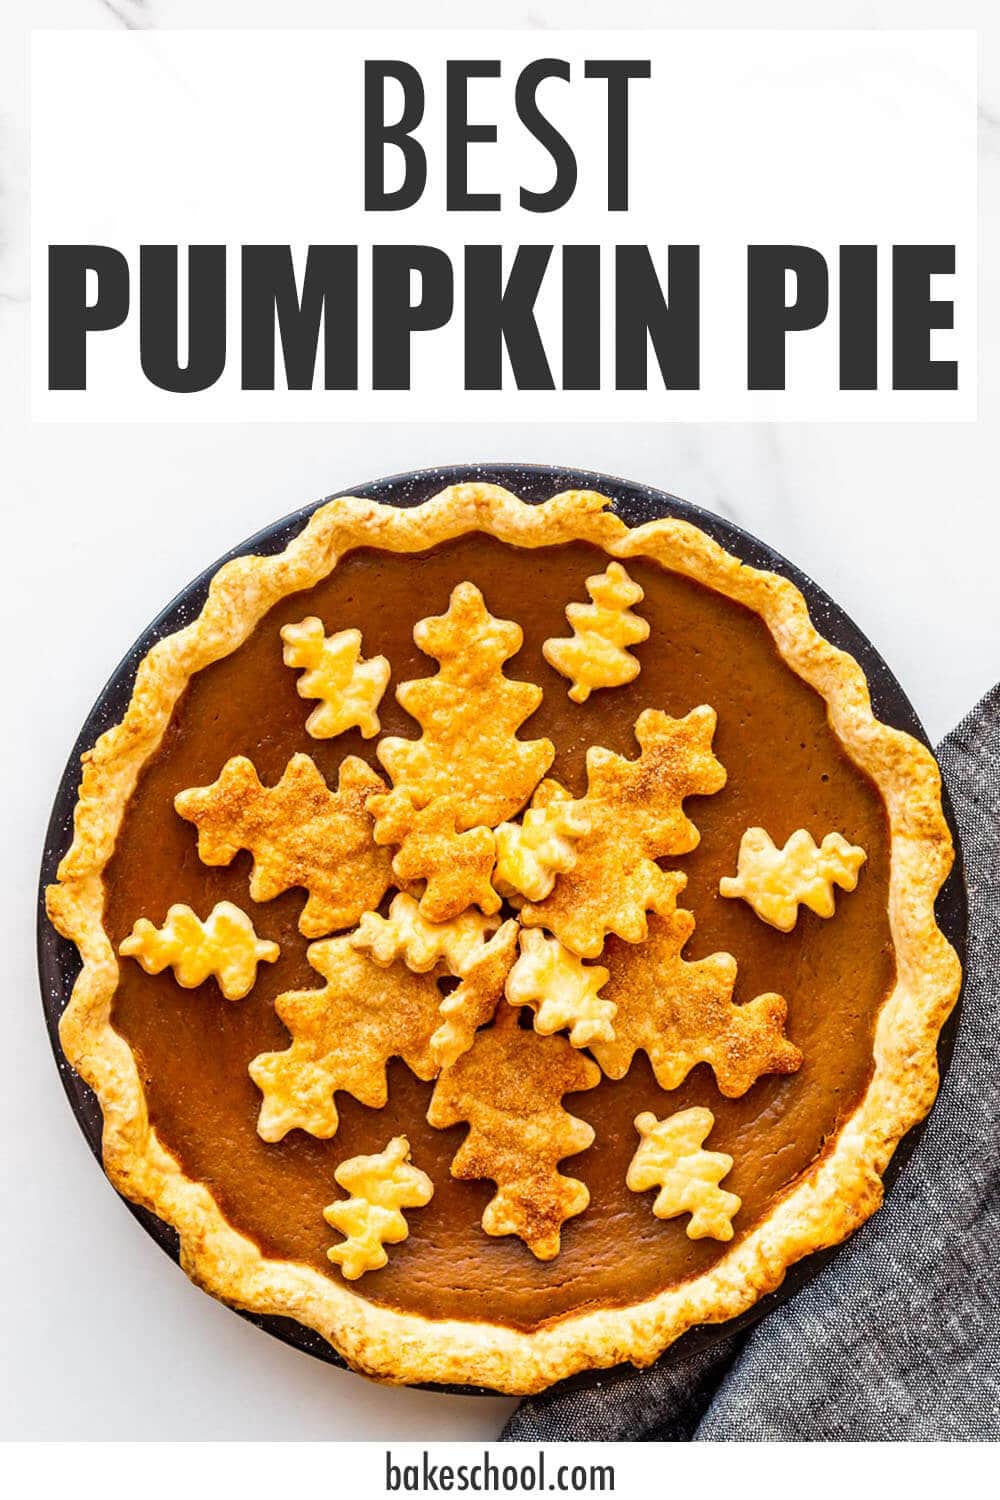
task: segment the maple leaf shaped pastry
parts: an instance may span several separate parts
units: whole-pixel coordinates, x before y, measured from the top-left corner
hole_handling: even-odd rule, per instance
[[[330,1248],[327,1253],[330,1260],[339,1265],[346,1280],[355,1280],[368,1271],[386,1266],[388,1258],[384,1244],[399,1244],[408,1237],[409,1227],[401,1210],[423,1207],[430,1201],[434,1191],[431,1179],[411,1162],[409,1142],[404,1135],[392,1138],[381,1153],[357,1156],[343,1161],[334,1172],[335,1180],[352,1196],[334,1202],[324,1209],[324,1219],[345,1236],[344,1241]]]
[[[524,634],[517,623],[497,619],[488,612],[480,589],[465,581],[454,588],[446,614],[418,621],[413,638],[420,649],[441,663],[436,676],[401,683],[395,691],[399,703],[423,728],[419,740],[385,737],[376,750],[395,787],[404,789],[418,809],[440,796],[460,791],[459,831],[483,825],[492,828],[522,808],[555,756],[550,740],[521,741],[515,731],[541,703],[542,689],[533,683],[510,680],[503,674],[503,663],[520,649]]]
[[[493,1019],[504,992],[504,986],[516,956],[518,928],[516,920],[508,920],[462,969],[461,984],[441,1000],[439,1009],[442,1020],[431,1039],[431,1049],[435,1062],[442,1068],[451,1066],[472,1047],[478,1029]]]
[[[692,1215],[685,1230],[689,1239],[713,1238],[724,1242],[733,1238],[732,1218],[741,1208],[741,1198],[718,1185],[733,1167],[733,1158],[725,1153],[702,1150],[703,1142],[714,1126],[714,1116],[707,1108],[693,1107],[658,1122],[653,1112],[642,1112],[634,1122],[641,1139],[626,1176],[627,1188],[640,1193],[656,1186],[659,1190],[652,1211],[660,1219],[670,1219],[685,1213]]]
[[[500,910],[501,898],[490,883],[495,859],[495,839],[492,830],[482,825],[459,832],[461,797],[436,796],[426,807],[417,810],[405,791],[375,794],[367,806],[376,819],[375,832],[376,841],[400,845],[392,858],[392,871],[400,883],[426,882],[419,900],[420,913],[430,922],[445,923],[475,904],[488,916]]]
[[[611,562],[605,572],[586,578],[586,589],[592,600],[591,604],[569,603],[565,612],[574,633],[573,638],[550,638],[543,643],[543,655],[553,668],[572,682],[568,696],[575,702],[584,703],[594,689],[622,686],[632,681],[640,672],[640,663],[626,648],[646,640],[651,632],[648,622],[633,613],[630,606],[643,600],[644,592],[619,562]]]
[[[723,877],[718,886],[723,897],[744,899],[763,921],[783,932],[790,932],[796,926],[799,904],[805,905],[820,918],[833,917],[835,910],[834,884],[849,892],[857,887],[860,867],[866,860],[865,850],[851,844],[837,832],[828,833],[818,848],[808,830],[798,829],[779,850],[764,829],[755,827],[747,830],[740,841],[737,877]]]
[[[591,1196],[584,1183],[559,1173],[557,1163],[588,1148],[594,1140],[593,1127],[569,1114],[561,1103],[564,1094],[594,1088],[601,1078],[597,1066],[560,1036],[544,1037],[519,1027],[517,1010],[500,1005],[494,1025],[477,1033],[473,1047],[439,1075],[427,1117],[437,1129],[468,1121],[469,1132],[452,1163],[451,1174],[460,1180],[491,1179],[499,1189],[483,1213],[482,1228],[491,1236],[517,1235],[539,1260],[550,1260],[559,1253],[562,1223],[585,1210]]]
[[[313,615],[300,622],[283,626],[280,632],[285,665],[303,672],[296,685],[300,697],[321,700],[307,719],[306,730],[314,738],[325,739],[334,737],[356,726],[365,739],[379,734],[380,722],[376,711],[389,680],[391,666],[385,657],[377,656],[367,660],[360,660],[362,637],[358,629],[347,629],[326,638],[322,621]]]
[[[697,847],[699,833],[682,808],[687,796],[713,794],[725,784],[726,774],[711,749],[717,714],[704,705],[677,720],[658,710],[646,709],[637,719],[634,731],[642,753],[633,761],[598,746],[587,751],[588,790],[580,804],[590,822],[590,831],[577,840],[575,865],[559,877],[551,894],[542,901],[524,904],[519,915],[524,926],[547,928],[580,957],[598,957],[609,931],[631,943],[642,942],[647,932],[647,910],[671,910],[687,879],[682,873],[662,871],[655,862],[660,857],[684,854]]]
[[[529,808],[524,812],[520,823],[504,822],[495,830],[497,862],[493,880],[495,887],[504,895],[520,895],[537,902],[550,895],[558,875],[572,869],[576,861],[576,841],[590,830],[590,818],[583,803],[577,801],[555,780],[549,779],[542,782],[536,790]]]
[[[349,935],[313,943],[307,950],[308,961],[327,983],[320,989],[287,992],[278,996],[274,1008],[293,1038],[287,1050],[257,1055],[249,1065],[249,1074],[264,1096],[258,1120],[258,1133],[266,1142],[278,1141],[296,1127],[322,1139],[335,1135],[339,1121],[334,1095],[341,1089],[368,1107],[381,1108],[387,1101],[386,1064],[399,1055],[419,1079],[430,1080],[437,1071],[430,1049],[430,1038],[439,1021],[440,993],[432,974],[416,974],[399,962],[385,970],[353,947]]]
[[[762,1074],[795,1072],[802,1064],[802,1052],[783,1034],[788,1009],[782,996],[767,992],[740,1006],[731,1000],[738,968],[734,957],[722,952],[689,963],[680,955],[695,926],[693,915],[679,908],[670,915],[651,915],[646,943],[630,947],[610,941],[605,956],[610,974],[603,993],[617,1004],[614,1041],[592,1045],[593,1053],[608,1078],[624,1078],[638,1049],[647,1052],[657,1082],[665,1091],[677,1088],[697,1064],[705,1061],[713,1070],[719,1090],[726,1097],[741,1097]]]
[[[367,951],[375,963],[385,967],[400,958],[416,973],[429,972],[442,962],[453,976],[459,976],[482,950],[487,936],[499,925],[498,918],[482,916],[478,911],[467,910],[445,922],[434,923],[425,919],[415,898],[410,893],[400,892],[393,898],[387,918],[376,912],[366,912],[361,918],[357,931],[351,935],[352,946]]]
[[[507,980],[506,997],[513,1006],[530,1005],[535,1011],[534,1029],[545,1036],[566,1029],[571,1045],[578,1048],[591,1046],[595,1042],[612,1042],[615,1035],[613,1022],[617,1007],[614,1002],[600,998],[598,992],[609,978],[607,968],[586,965],[555,938],[548,937],[537,928],[521,931],[520,955]]]
[[[275,962],[280,951],[277,943],[258,939],[250,918],[234,904],[224,901],[216,904],[204,922],[186,904],[174,904],[169,908],[163,927],[158,929],[146,917],[137,920],[130,935],[120,944],[119,954],[136,959],[148,974],[158,974],[170,966],[178,984],[185,988],[197,987],[214,977],[225,999],[232,1001],[244,998],[255,984],[259,962]]]
[[[298,886],[309,892],[297,925],[304,936],[312,938],[355,924],[364,911],[375,908],[392,882],[391,855],[373,841],[373,822],[365,807],[369,796],[385,788],[381,778],[357,757],[346,757],[340,765],[337,792],[331,790],[309,755],[294,754],[275,787],[263,787],[251,761],[241,756],[229,759],[215,783],[182,791],[174,800],[178,814],[198,827],[198,855],[207,866],[229,865],[240,849],[248,849],[254,857],[249,893],[254,902],[264,902]]]

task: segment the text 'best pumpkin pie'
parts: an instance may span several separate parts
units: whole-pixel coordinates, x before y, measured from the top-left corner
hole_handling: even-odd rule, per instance
[[[199,619],[148,652],[125,717],[86,754],[72,845],[48,894],[48,913],[84,963],[60,1030],[65,1053],[102,1102],[105,1168],[118,1189],[177,1228],[184,1267],[207,1290],[246,1309],[294,1318],[320,1332],[355,1368],[389,1382],[437,1381],[533,1392],[582,1369],[651,1361],[692,1325],[735,1317],[777,1286],[795,1260],[844,1238],[877,1208],[891,1152],[935,1097],[937,1036],[959,991],[958,961],[936,925],[933,902],[953,860],[936,763],[922,744],[874,719],[860,666],[818,636],[792,583],[745,566],[690,523],[663,519],[630,531],[597,493],[573,491],[532,506],[494,485],[465,484],[406,511],[351,497],[325,503],[282,554],[233,559],[218,570]]]

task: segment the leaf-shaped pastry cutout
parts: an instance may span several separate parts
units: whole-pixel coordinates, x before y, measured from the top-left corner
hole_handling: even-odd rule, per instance
[[[605,1074],[614,1079],[625,1077],[637,1049],[647,1053],[659,1086],[667,1091],[678,1087],[696,1064],[706,1062],[713,1070],[720,1093],[728,1097],[741,1097],[762,1074],[795,1072],[801,1065],[802,1053],[783,1035],[787,1009],[783,997],[769,992],[739,1006],[732,999],[737,972],[736,960],[726,952],[689,962],[680,953],[694,930],[695,920],[689,911],[676,910],[671,916],[651,915],[647,942],[629,947],[611,939],[604,955],[610,973],[603,995],[617,1004],[614,1042],[595,1044],[592,1049]]]
[[[642,1112],[634,1122],[641,1139],[627,1173],[626,1184],[635,1193],[660,1188],[652,1208],[655,1216],[666,1220],[686,1213],[692,1215],[685,1230],[690,1239],[713,1238],[724,1242],[733,1238],[732,1218],[741,1207],[741,1198],[718,1185],[733,1167],[733,1158],[727,1154],[703,1150],[703,1142],[714,1126],[714,1115],[707,1108],[693,1107],[658,1122],[653,1112]]]
[[[737,877],[722,877],[719,884],[720,895],[730,898],[743,898],[763,921],[783,932],[789,932],[796,926],[799,904],[805,905],[821,918],[831,918],[835,911],[834,885],[849,892],[857,887],[860,867],[866,860],[865,850],[851,844],[837,832],[828,833],[818,848],[808,830],[800,829],[793,833],[781,849],[777,848],[764,829],[755,826],[744,833],[739,849]]]
[[[492,1020],[504,991],[505,983],[515,959],[518,930],[517,922],[509,919],[466,966],[459,986],[443,999],[440,1006],[442,1022],[431,1039],[432,1054],[440,1067],[449,1067],[473,1045],[477,1030]]]
[[[332,738],[356,726],[365,739],[379,734],[380,722],[376,711],[389,680],[390,668],[388,660],[380,655],[365,661],[360,658],[362,636],[358,629],[347,629],[326,638],[322,621],[313,615],[300,622],[284,626],[281,630],[284,665],[303,671],[296,688],[301,698],[321,700],[306,721],[306,731],[316,739]]]
[[[659,869],[656,859],[686,853],[696,847],[700,835],[683,810],[684,798],[717,792],[725,783],[725,772],[711,750],[717,715],[705,705],[676,720],[657,710],[644,710],[634,727],[641,754],[633,761],[597,746],[587,752],[588,791],[580,804],[590,820],[590,831],[577,840],[575,865],[560,877],[546,900],[526,903],[519,914],[525,927],[547,927],[564,945],[582,957],[598,957],[608,931],[634,944],[646,938],[648,911],[672,910],[687,877]]]
[[[434,1191],[431,1179],[411,1162],[409,1142],[404,1135],[392,1138],[382,1153],[355,1156],[342,1162],[334,1172],[336,1180],[351,1196],[334,1202],[324,1209],[324,1218],[346,1238],[328,1250],[329,1259],[339,1265],[346,1280],[356,1280],[367,1271],[384,1267],[388,1259],[384,1244],[399,1244],[408,1237],[409,1227],[401,1210],[423,1207],[430,1201]]]
[[[439,1076],[428,1113],[429,1122],[440,1129],[468,1121],[469,1132],[452,1163],[452,1175],[460,1179],[491,1179],[499,1189],[483,1213],[483,1229],[492,1236],[518,1235],[538,1259],[549,1260],[559,1254],[561,1224],[586,1208],[590,1194],[584,1183],[559,1173],[557,1163],[593,1144],[593,1127],[569,1114],[561,1102],[564,1094],[594,1088],[601,1078],[597,1066],[560,1036],[542,1037],[533,1031],[520,1029],[516,1010],[501,1005],[494,1025],[478,1033],[473,1046]]]
[[[566,1029],[573,1047],[586,1047],[598,1042],[612,1042],[615,1035],[613,1022],[617,1007],[614,1002],[600,997],[598,992],[608,979],[607,968],[586,965],[555,938],[548,937],[537,928],[520,932],[520,955],[507,980],[506,997],[513,1006],[530,1005],[535,1011],[535,1029],[544,1036]]]
[[[575,702],[585,702],[593,690],[626,685],[639,674],[640,664],[627,648],[645,641],[651,632],[648,622],[633,613],[630,606],[643,600],[644,592],[619,562],[611,562],[605,572],[586,578],[586,587],[592,602],[588,604],[570,603],[565,612],[574,633],[573,637],[547,639],[543,645],[543,654],[553,668],[572,681],[568,696]]]
[[[131,934],[120,944],[119,954],[136,958],[147,973],[156,974],[171,966],[178,984],[185,988],[195,988],[211,977],[215,978],[224,997],[231,1002],[244,998],[255,984],[259,962],[275,962],[279,955],[279,944],[258,939],[250,918],[234,904],[224,901],[216,904],[203,923],[192,908],[182,903],[169,907],[164,925],[158,929],[146,918],[137,919]]]
[[[515,731],[540,704],[543,689],[532,683],[507,679],[502,664],[521,648],[523,634],[520,625],[491,616],[480,592],[472,583],[463,582],[453,590],[446,614],[421,620],[413,631],[417,646],[441,664],[436,676],[402,683],[395,692],[400,705],[423,727],[420,739],[383,738],[376,753],[397,788],[404,789],[418,808],[461,787],[458,828],[493,827],[519,810],[551,763],[555,752],[549,740],[521,741]]]
[[[307,951],[308,961],[326,982],[323,988],[282,993],[274,1003],[277,1014],[292,1035],[287,1050],[260,1054],[249,1065],[250,1076],[264,1095],[257,1130],[265,1141],[276,1142],[296,1127],[322,1139],[335,1135],[339,1121],[334,1094],[342,1089],[367,1106],[380,1109],[387,1101],[386,1064],[398,1055],[420,1079],[429,1080],[438,1071],[430,1050],[430,1039],[439,1021],[440,992],[432,975],[414,973],[400,962],[384,969],[353,947],[349,935],[312,944]]]
[[[558,782],[550,779],[540,784],[519,823],[503,823],[496,830],[497,865],[493,880],[496,889],[506,896],[518,894],[537,902],[550,895],[558,875],[571,870],[576,862],[576,841],[590,830],[590,819],[583,803],[574,799]]]
[[[458,831],[462,798],[455,796],[439,796],[417,811],[406,792],[396,790],[371,797],[368,810],[376,817],[376,839],[399,845],[391,864],[396,881],[406,884],[425,882],[419,903],[421,913],[429,922],[447,922],[475,904],[488,916],[500,910],[501,899],[491,882],[496,846],[492,830],[484,826]]]
[[[253,901],[265,902],[292,888],[303,887],[309,893],[298,926],[305,937],[316,937],[355,924],[364,911],[375,908],[392,882],[391,854],[374,843],[372,818],[365,808],[368,797],[385,788],[381,778],[357,757],[346,757],[340,765],[337,791],[331,790],[309,755],[294,754],[276,786],[263,787],[251,762],[243,756],[230,758],[214,784],[184,790],[174,799],[178,814],[198,827],[198,854],[210,866],[228,865],[240,849],[249,849],[254,859],[249,891]]]
[[[375,912],[365,912],[351,940],[353,946],[367,951],[376,963],[386,966],[401,958],[413,972],[424,973],[443,963],[452,975],[460,976],[481,951],[487,937],[499,924],[499,918],[484,916],[471,908],[442,923],[429,922],[422,914],[417,901],[410,893],[400,892],[393,898],[387,918]]]

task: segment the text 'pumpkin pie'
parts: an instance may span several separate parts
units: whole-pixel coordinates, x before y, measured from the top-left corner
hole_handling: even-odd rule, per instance
[[[73,842],[47,895],[51,921],[79,947],[83,965],[59,1032],[67,1057],[96,1092],[104,1112],[104,1166],[115,1185],[177,1228],[185,1267],[203,1288],[247,1309],[294,1318],[316,1330],[357,1369],[389,1382],[433,1381],[533,1392],[580,1370],[652,1361],[692,1325],[721,1322],[751,1308],[805,1254],[840,1241],[879,1206],[885,1164],[936,1093],[936,1040],[960,987],[958,960],[936,925],[933,902],[953,860],[935,761],[922,744],[874,719],[860,666],[817,634],[792,583],[746,566],[691,524],[669,518],[630,530],[597,494],[573,490],[534,506],[493,485],[466,483],[407,510],[352,497],[324,503],[282,554],[235,558],[216,572],[201,616],[144,658],[126,716],[86,754]]]

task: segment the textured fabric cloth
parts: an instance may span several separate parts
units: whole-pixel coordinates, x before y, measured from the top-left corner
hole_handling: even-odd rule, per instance
[[[880,1211],[813,1282],[744,1335],[722,1341],[688,1360],[588,1389],[525,1400],[503,1431],[506,1440],[1000,1440],[1000,822],[1000,684],[942,743],[937,753],[951,794],[963,841],[970,906],[970,938],[961,1023],[948,1077],[918,1148]]]

